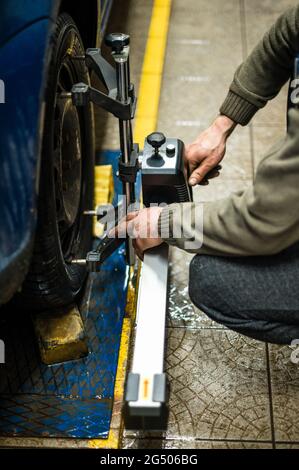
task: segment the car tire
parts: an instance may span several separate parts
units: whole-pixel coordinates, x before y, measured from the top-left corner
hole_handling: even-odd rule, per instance
[[[70,263],[72,259],[85,257],[91,246],[92,238],[92,218],[83,215],[83,211],[93,207],[94,164],[94,121],[92,104],[78,109],[73,106],[71,100],[62,94],[70,91],[74,83],[82,82],[89,83],[89,74],[84,62],[72,57],[84,55],[84,49],[80,34],[72,18],[64,13],[59,16],[50,44],[52,52],[48,73],[45,97],[45,112],[38,199],[38,216],[34,250],[30,268],[20,294],[22,299],[31,310],[44,310],[61,307],[73,302],[80,291],[86,277],[86,267]]]

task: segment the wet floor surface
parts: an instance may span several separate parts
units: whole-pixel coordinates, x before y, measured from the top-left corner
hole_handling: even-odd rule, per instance
[[[216,324],[191,304],[188,295],[188,270],[192,256],[172,248],[170,274],[170,297],[167,322],[167,339],[166,369],[170,380],[170,417],[167,431],[162,434],[125,432],[123,446],[127,448],[233,448],[299,448],[299,367],[291,362],[292,349],[269,345],[243,337]],[[173,0],[159,112],[158,130],[189,143],[210,123],[217,113],[236,68],[248,54],[265,31],[286,8],[298,2],[290,0],[275,2],[268,0],[183,0]],[[258,163],[274,141],[279,139],[285,132],[286,86],[279,96],[256,115],[249,127],[237,128],[230,140],[221,176],[208,186],[195,189],[195,199],[205,201],[223,198],[233,192],[249,186]],[[137,32],[135,44],[140,51],[145,45],[145,19],[142,15],[141,29],[132,21],[131,28]],[[142,11],[148,13],[151,1],[131,1],[132,12],[136,11],[137,23]],[[139,63],[137,58],[134,73],[137,80]]]

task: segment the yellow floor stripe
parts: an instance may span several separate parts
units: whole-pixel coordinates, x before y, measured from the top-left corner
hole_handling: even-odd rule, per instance
[[[136,115],[134,134],[134,141],[139,143],[142,148],[143,142],[146,135],[156,130],[158,112],[165,54],[171,7],[172,0],[155,0],[153,7],[147,42],[142,71]],[[96,439],[89,442],[89,448],[102,448],[111,449],[120,447],[123,428],[123,424],[121,418],[121,409],[123,401],[125,379],[127,370],[129,346],[134,323],[136,307],[139,269],[137,275],[131,270],[127,299],[126,312],[126,317],[123,324],[114,394],[114,403],[112,415],[111,427],[109,433],[108,439]]]
[[[156,130],[158,112],[162,79],[168,31],[171,6],[171,0],[155,0],[153,7],[151,20],[142,71],[136,115],[134,134],[135,140],[142,148],[145,136]]]

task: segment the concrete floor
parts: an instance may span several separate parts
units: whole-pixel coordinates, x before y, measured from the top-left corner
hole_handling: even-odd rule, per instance
[[[162,435],[125,432],[123,443],[124,448],[252,448],[299,448],[299,368],[290,361],[291,348],[267,345],[246,338],[223,328],[211,321],[190,303],[187,291],[190,256],[174,248],[171,254],[171,290],[167,331],[168,341],[166,367],[171,386],[170,403],[170,418],[167,432]],[[293,0],[272,1],[267,0],[174,0],[172,10],[160,105],[158,129],[167,135],[178,137],[187,143],[192,141],[214,118],[226,93],[236,67],[243,61],[264,32],[286,8],[297,3]],[[206,187],[197,188],[196,195],[197,200],[211,200],[224,197],[235,191],[250,185],[257,164],[267,150],[285,131],[286,86],[276,99],[256,115],[249,127],[236,129],[229,143],[221,176]],[[119,15],[111,21],[110,30],[115,24],[132,35],[132,58],[133,78],[138,86],[152,0],[130,0],[130,18]],[[109,117],[97,147],[116,148],[118,144],[117,129]]]

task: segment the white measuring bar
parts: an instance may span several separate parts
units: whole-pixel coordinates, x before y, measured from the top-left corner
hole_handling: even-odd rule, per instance
[[[166,378],[164,371],[165,331],[167,301],[168,295],[168,255],[169,249],[168,245],[164,244],[160,246],[145,252],[143,265],[140,278],[136,322],[136,330],[132,369],[128,376],[126,394],[127,411],[130,416],[149,417],[159,418],[164,412],[166,397]]]

